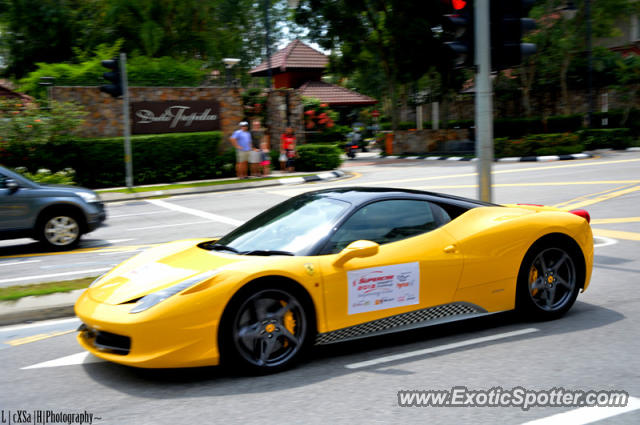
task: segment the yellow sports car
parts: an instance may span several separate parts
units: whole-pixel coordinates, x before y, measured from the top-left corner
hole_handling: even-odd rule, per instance
[[[83,347],[100,358],[127,365],[154,368],[231,364],[258,371],[277,371],[297,361],[311,345],[329,343],[517,309],[537,319],[553,319],[565,313],[589,283],[593,260],[593,239],[586,210],[568,211],[533,205],[496,205],[447,195],[410,190],[375,188],[342,188],[310,192],[290,199],[266,211],[219,239],[189,239],[160,245],[131,258],[96,280],[78,299],[74,310],[83,323],[77,338]]]

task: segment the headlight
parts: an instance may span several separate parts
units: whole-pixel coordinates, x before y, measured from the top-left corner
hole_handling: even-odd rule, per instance
[[[220,272],[217,270],[212,270],[197,275],[170,287],[155,292],[141,298],[129,312],[130,313],[137,313],[142,312],[170,297],[192,286],[207,280]]]
[[[89,288],[93,287],[99,283],[99,281],[108,273],[105,273],[99,276],[90,284],[88,288]]]
[[[88,192],[74,192],[74,193],[82,198],[85,202],[89,203],[94,202],[98,202],[99,200],[98,196],[94,193]]]

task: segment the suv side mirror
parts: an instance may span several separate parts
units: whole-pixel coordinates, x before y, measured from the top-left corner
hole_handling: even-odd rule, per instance
[[[13,179],[6,179],[5,182],[5,187],[8,188],[10,193],[12,193],[16,192],[19,188],[20,187],[18,183]]]
[[[337,258],[333,264],[334,266],[339,267],[343,266],[348,261],[353,258],[361,258],[373,256],[379,252],[379,244],[375,242],[366,240],[359,240],[353,242],[346,247],[339,253]]]

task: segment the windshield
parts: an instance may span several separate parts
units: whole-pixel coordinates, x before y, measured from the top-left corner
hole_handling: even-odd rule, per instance
[[[219,247],[234,252],[250,254],[257,251],[277,251],[290,253],[296,255],[307,255],[317,242],[327,236],[334,225],[343,214],[351,205],[347,202],[329,198],[319,195],[303,195],[284,202],[266,211],[233,231],[216,242],[212,249]]]

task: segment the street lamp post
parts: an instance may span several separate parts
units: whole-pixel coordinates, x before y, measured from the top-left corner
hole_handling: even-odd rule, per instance
[[[270,37],[270,31],[269,8],[269,0],[264,0],[263,3],[264,7],[265,27],[265,39],[267,60],[268,88],[271,89],[272,87],[272,77],[271,60]]]
[[[240,62],[240,59],[236,58],[223,58],[222,60],[225,65],[226,71],[226,83],[227,87],[231,87],[232,80],[231,75],[231,70],[234,66]]]

